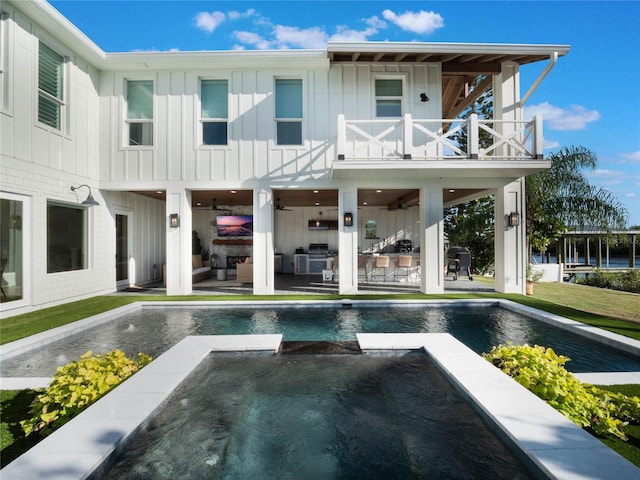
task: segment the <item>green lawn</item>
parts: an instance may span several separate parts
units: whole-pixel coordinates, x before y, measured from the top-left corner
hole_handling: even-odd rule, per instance
[[[533,296],[476,293],[431,295],[358,295],[357,299],[446,299],[503,298],[622,334],[640,340],[640,295],[618,292],[573,284],[536,284]],[[0,320],[0,343],[6,343],[137,301],[163,301],[244,300],[248,301],[265,300],[271,301],[288,300],[318,300],[347,298],[337,295],[225,296],[102,296],[49,308],[34,312]],[[38,437],[25,439],[18,422],[28,417],[28,406],[37,393],[31,390],[18,391],[0,391],[0,443],[1,447],[0,462],[2,467],[37,443]],[[640,467],[640,426],[629,426],[626,431],[630,442],[605,439],[605,443]],[[627,389],[624,393],[640,396],[640,385],[603,387],[609,389]],[[492,282],[490,280],[479,278],[479,282]]]

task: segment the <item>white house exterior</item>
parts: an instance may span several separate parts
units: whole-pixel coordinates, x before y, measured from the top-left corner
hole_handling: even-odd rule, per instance
[[[105,53],[44,0],[3,1],[0,31],[0,195],[2,199],[3,316],[115,291],[122,286],[159,281],[165,265],[167,294],[189,294],[192,290],[192,230],[197,230],[207,249],[254,257],[253,292],[271,295],[274,285],[274,256],[314,242],[326,242],[340,257],[339,292],[346,295],[358,293],[358,253],[373,250],[400,238],[410,238],[419,251],[422,293],[443,293],[445,257],[442,207],[492,192],[496,200],[496,291],[524,294],[525,225],[508,226],[511,211],[524,217],[524,176],[550,166],[542,157],[542,119],[523,121],[518,68],[527,62],[548,62],[539,79],[570,49],[563,45],[457,44],[428,43],[330,43],[324,50]],[[253,237],[215,242],[216,205],[253,217]],[[455,119],[487,87],[494,87],[494,120],[489,124],[474,117],[464,122]],[[337,220],[337,230],[309,231],[309,219]],[[447,137],[460,128],[466,130],[469,145],[464,151]],[[476,140],[482,129],[491,131],[495,146],[482,150]],[[373,204],[376,191],[402,192],[403,197]],[[375,219],[382,239],[365,239],[365,224]],[[488,78],[470,94],[464,87],[481,74]],[[81,204],[90,191],[100,205],[89,208]],[[346,212],[353,214],[353,226],[343,225]],[[178,214],[179,227],[170,227],[170,215]],[[414,206],[411,210],[395,209],[395,203]]]

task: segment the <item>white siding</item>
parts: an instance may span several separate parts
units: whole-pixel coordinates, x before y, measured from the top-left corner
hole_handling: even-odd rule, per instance
[[[153,147],[129,147],[123,134],[115,136],[109,132],[124,132],[124,86],[127,79],[142,78],[140,72],[103,72],[101,77],[102,121],[105,126],[102,136],[100,180],[106,182],[126,180],[134,189],[136,183],[158,182],[157,187],[166,182],[229,182],[240,186],[243,182],[266,183],[277,181],[303,181],[328,179],[335,154],[338,114],[344,113],[347,119],[372,119],[374,114],[373,84],[376,74],[402,74],[406,79],[405,110],[415,116],[422,118],[440,117],[440,70],[437,64],[413,65],[364,65],[334,64],[328,70],[315,68],[282,71],[267,69],[243,69],[235,70],[215,69],[198,71],[144,72],[144,78],[153,78],[156,96],[154,106],[155,139]],[[199,145],[199,82],[200,78],[229,80],[229,145],[218,147]],[[274,79],[283,76],[303,79],[304,99],[303,146],[279,146],[275,144],[274,105]],[[421,103],[418,99],[420,92],[428,92],[432,102]]]

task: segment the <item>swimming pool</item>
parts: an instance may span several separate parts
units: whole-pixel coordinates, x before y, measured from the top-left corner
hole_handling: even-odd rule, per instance
[[[534,478],[480,416],[443,376],[423,352],[387,353],[361,355],[275,355],[267,353],[211,354],[172,396],[167,405],[124,447],[113,465],[101,479],[159,480],[181,478],[272,478],[357,479],[459,478],[526,479]]]
[[[294,305],[254,304],[250,305],[217,303],[213,306],[185,304],[173,307],[163,304],[138,308],[115,319],[65,337],[57,341],[8,358],[3,354],[0,372],[2,377],[25,377],[52,376],[57,367],[77,358],[89,350],[102,353],[118,348],[131,355],[143,352],[155,358],[185,337],[194,335],[282,334],[285,341],[354,340],[357,333],[450,333],[477,353],[487,352],[493,346],[510,342],[514,344],[538,344],[553,348],[557,353],[571,357],[566,367],[573,372],[593,372],[640,371],[639,358],[585,337],[564,330],[526,315],[506,309],[494,302],[405,303],[382,306],[373,302],[359,304],[344,302],[335,303],[298,303]]]

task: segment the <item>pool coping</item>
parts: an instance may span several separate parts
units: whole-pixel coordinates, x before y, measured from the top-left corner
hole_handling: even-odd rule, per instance
[[[447,378],[506,439],[517,448],[524,458],[538,467],[548,478],[583,479],[636,478],[640,473],[640,469],[570,421],[449,334],[443,333],[385,334],[360,334],[356,335],[363,351],[380,350],[406,350],[423,349]],[[271,335],[237,335],[191,336],[184,339],[75,418],[1,470],[3,480],[45,478],[52,480],[74,480],[86,478],[104,465],[107,459],[168,400],[174,390],[212,351],[277,351],[282,339],[281,334]]]
[[[239,307],[264,308],[281,307],[294,308],[325,307],[329,306],[347,308],[354,306],[365,307],[386,307],[396,305],[408,306],[413,305],[445,306],[450,305],[481,306],[497,305],[509,310],[517,312],[611,346],[640,357],[640,341],[515,302],[510,300],[490,298],[482,299],[449,299],[427,300],[404,299],[388,300],[345,299],[332,300],[228,301],[205,300],[201,301],[139,301],[99,314],[0,346],[0,361],[42,346],[83,330],[112,320],[122,315],[135,312],[142,309],[159,307],[175,309],[210,308],[235,308]],[[573,374],[585,383],[605,385],[640,383],[640,372],[590,372]],[[51,381],[51,377],[0,377],[0,384],[3,389],[45,388]]]

